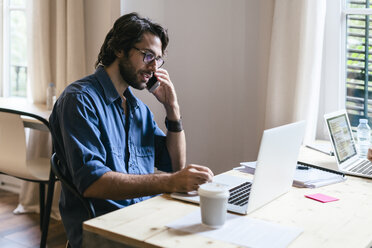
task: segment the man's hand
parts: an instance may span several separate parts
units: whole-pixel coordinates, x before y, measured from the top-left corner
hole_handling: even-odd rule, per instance
[[[115,172],[111,171],[107,172],[94,182],[84,191],[83,196],[89,198],[109,199],[116,200],[128,199],[165,193],[180,192],[188,192],[198,189],[199,185],[212,180],[213,174],[209,168],[198,165],[189,165],[185,168],[175,173],[164,173],[141,175],[126,174],[119,172]]]
[[[179,120],[180,118],[180,114],[178,102],[176,92],[173,84],[170,79],[168,72],[164,69],[160,68],[155,72],[155,75],[160,83],[160,85],[153,93],[159,102],[161,102],[164,106],[166,110],[168,119],[171,120]]]
[[[368,160],[370,160],[372,163],[372,149],[370,148],[369,147],[367,156]]]
[[[207,167],[193,164],[190,164],[183,169],[173,174],[171,180],[172,188],[172,192],[187,192],[195,190],[199,189],[199,185],[212,181],[213,176],[213,172],[208,168]]]

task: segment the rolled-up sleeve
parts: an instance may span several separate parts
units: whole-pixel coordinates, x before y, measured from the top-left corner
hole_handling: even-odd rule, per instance
[[[73,182],[76,186],[80,193],[82,193],[95,181],[111,169],[105,165],[106,157],[106,151],[104,146],[101,141],[100,137],[101,133],[98,127],[100,121],[95,108],[92,103],[92,99],[88,96],[84,94],[71,94],[65,96],[59,103],[58,114],[60,123],[62,139],[66,157],[66,162],[72,177]]]

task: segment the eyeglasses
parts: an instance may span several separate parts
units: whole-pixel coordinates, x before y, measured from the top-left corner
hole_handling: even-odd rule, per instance
[[[155,55],[153,53],[133,47],[135,49],[140,52],[144,55],[143,60],[143,61],[145,64],[149,64],[153,62],[155,59],[157,68],[160,68],[164,63],[164,61],[162,57],[155,57]]]

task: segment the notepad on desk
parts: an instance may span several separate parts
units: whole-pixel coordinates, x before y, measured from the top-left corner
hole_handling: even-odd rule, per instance
[[[311,143],[304,145],[307,147],[312,149],[326,154],[330,156],[334,156],[334,152],[331,144],[329,143],[331,142],[321,142],[323,143],[316,142],[318,143],[313,142],[315,143]]]
[[[332,184],[345,181],[346,179],[345,174],[340,172],[301,162],[298,162],[298,165],[296,169],[294,177],[293,186],[298,187],[314,188]],[[255,174],[254,173],[256,166],[256,162],[244,162],[240,163],[240,167],[235,168],[235,170],[251,174]]]

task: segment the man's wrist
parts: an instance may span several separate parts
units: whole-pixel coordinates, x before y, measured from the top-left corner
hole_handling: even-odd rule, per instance
[[[168,120],[175,121],[179,120],[181,118],[180,111],[178,104],[171,106],[167,106],[165,107],[166,113],[166,117],[167,115]]]
[[[166,183],[170,193],[177,192],[176,184],[175,183],[175,179],[176,173],[169,173],[169,175],[167,183]]]
[[[169,120],[166,116],[165,121],[165,125],[168,131],[173,132],[179,132],[183,131],[182,118],[180,118],[177,120]]]
[[[162,187],[162,192],[165,193],[171,193],[175,192],[174,179],[173,180],[174,175],[173,174],[175,173],[161,173],[163,174],[160,174],[162,180],[160,184]]]

